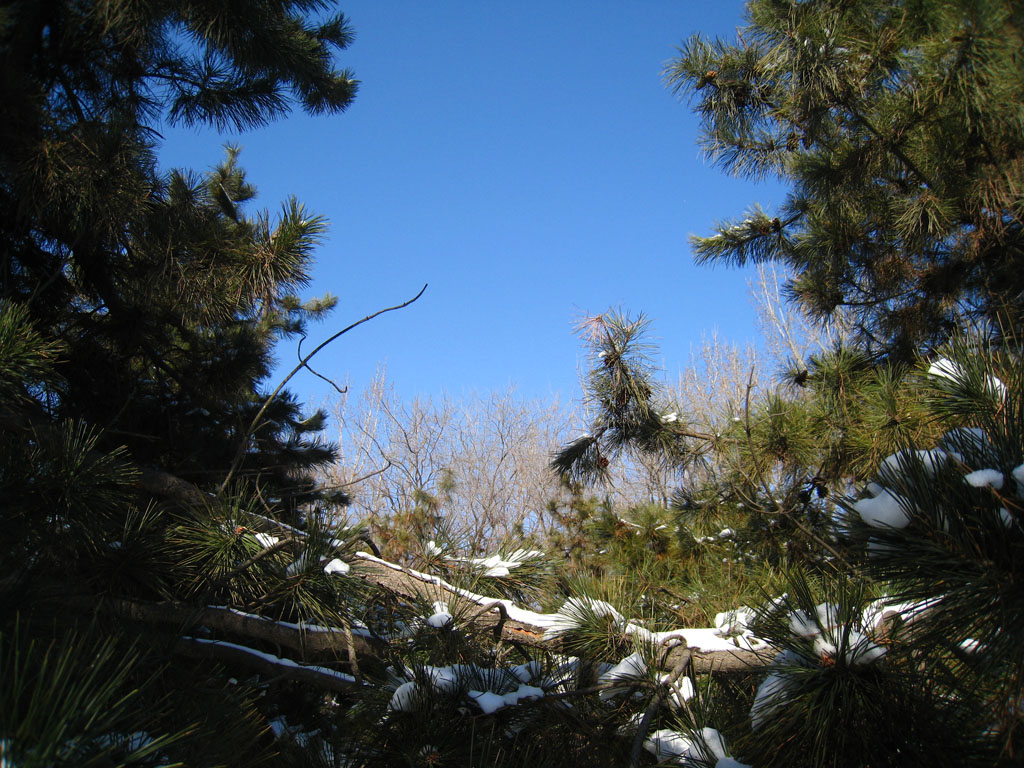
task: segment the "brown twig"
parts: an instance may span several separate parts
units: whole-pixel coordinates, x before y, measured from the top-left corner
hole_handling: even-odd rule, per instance
[[[672,687],[690,664],[692,660],[691,654],[687,651],[680,656],[663,685],[659,686],[643,715],[634,738],[630,758],[630,768],[637,768],[643,743],[650,723],[657,713]]]
[[[329,337],[301,359],[299,363],[284,378],[267,398],[244,432],[239,442],[239,448],[228,472],[218,489],[217,496],[223,493],[241,462],[245,454],[249,438],[255,431],[263,415],[280,392],[297,373],[307,366],[308,362],[323,349],[334,341],[355,328],[385,313],[405,308],[419,299],[427,289],[425,284],[416,295],[403,303],[379,310],[353,323]]]

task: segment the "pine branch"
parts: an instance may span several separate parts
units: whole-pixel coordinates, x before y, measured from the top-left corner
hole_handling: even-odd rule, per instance
[[[174,627],[183,633],[200,626],[293,650],[303,659],[319,656],[336,657],[351,650],[364,655],[379,655],[385,645],[382,641],[365,632],[352,632],[340,627],[326,627],[277,621],[266,617],[221,606],[196,606],[176,602],[154,603],[105,597],[83,597],[60,597],[55,599],[60,605],[83,611],[97,612],[148,625]]]
[[[254,433],[263,415],[290,380],[301,370],[306,367],[309,361],[323,349],[334,341],[355,328],[385,313],[405,308],[419,299],[427,289],[425,284],[416,295],[403,303],[376,311],[337,332],[320,344],[304,357],[284,378],[267,398],[260,409],[253,418],[239,443],[239,447],[232,465],[218,489],[217,495],[222,494],[227,487],[242,461],[247,450],[249,437]]]
[[[356,554],[364,562],[358,571],[352,571],[354,576],[407,600],[423,601],[427,586],[444,591],[454,614],[458,605],[467,605],[467,610],[461,612],[468,616],[475,613],[473,625],[483,628],[500,627],[501,639],[539,649],[560,652],[564,642],[549,635],[552,614],[539,614],[519,608],[509,601],[477,595],[447,583],[438,577],[414,571],[363,553]],[[684,655],[688,655],[697,674],[720,673],[724,674],[745,673],[768,665],[776,652],[770,648],[754,651],[738,648],[726,650],[705,650],[696,646],[689,646],[680,638],[681,643],[669,650],[659,662],[665,669],[674,669]],[[700,628],[694,634],[712,631]],[[480,612],[479,607],[488,608],[487,612]]]
[[[341,692],[349,692],[359,684],[353,676],[321,666],[304,666],[286,658],[279,657],[240,645],[227,642],[186,636],[181,638],[174,647],[174,652],[192,658],[209,658],[250,667],[262,674],[274,679],[285,679],[310,685],[323,689]]]
[[[655,717],[668,696],[669,692],[691,663],[692,657],[689,650],[677,655],[678,657],[668,677],[658,689],[642,716],[632,745],[630,757],[630,768],[637,768],[640,764],[640,757],[644,741],[647,736],[650,724]]]

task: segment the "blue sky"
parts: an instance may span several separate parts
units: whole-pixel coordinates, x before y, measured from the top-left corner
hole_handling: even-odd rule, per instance
[[[241,162],[260,194],[256,205],[274,212],[291,193],[330,222],[329,238],[319,252],[311,295],[330,291],[341,299],[329,321],[313,328],[312,344],[354,320],[413,296],[427,282],[430,288],[416,304],[363,325],[320,354],[313,366],[358,391],[382,364],[400,394],[408,397],[516,387],[525,397],[576,397],[582,350],[571,326],[581,315],[618,307],[650,316],[668,376],[684,365],[703,334],[715,331],[737,343],[757,338],[743,270],[694,267],[687,236],[708,232],[714,220],[738,215],[756,200],[769,207],[782,201],[781,189],[729,178],[701,158],[692,111],[664,87],[661,70],[690,33],[733,37],[742,12],[742,2],[530,0],[515,3],[486,0],[341,0],[356,32],[355,43],[337,59],[362,82],[356,102],[341,116],[311,118],[300,114],[238,137],[193,130],[167,130],[162,165],[204,169],[218,162],[225,141],[242,144]],[[317,400],[329,394],[327,385],[304,373],[290,387],[303,400]],[[295,351],[281,346],[281,368],[291,368]]]

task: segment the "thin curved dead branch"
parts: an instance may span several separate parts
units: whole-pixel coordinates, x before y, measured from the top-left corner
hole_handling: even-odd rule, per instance
[[[357,327],[385,313],[398,310],[406,307],[418,300],[429,286],[425,284],[415,296],[403,303],[379,310],[353,323],[337,332],[321,343],[301,359],[297,365],[285,376],[274,390],[267,398],[244,432],[239,443],[239,448],[229,470],[217,491],[218,496],[224,492],[245,455],[249,437],[253,434],[266,410],[291,379],[301,370],[306,367],[309,361],[323,349],[345,334]]]

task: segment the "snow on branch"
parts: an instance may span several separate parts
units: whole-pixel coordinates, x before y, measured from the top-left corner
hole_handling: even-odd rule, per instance
[[[479,613],[474,619],[478,625],[495,627],[503,639],[546,650],[559,651],[562,645],[560,635],[564,629],[565,617],[562,613],[544,614],[526,610],[507,600],[483,596],[453,585],[434,575],[408,569],[364,552],[355,555],[363,561],[362,567],[354,572],[358,577],[407,599],[424,599],[424,585],[429,584],[450,594],[453,601],[462,600],[488,610]],[[703,674],[711,672],[746,672],[768,666],[776,652],[764,643],[736,642],[714,628],[687,628],[661,632],[651,632],[636,624],[623,619],[620,624],[623,634],[665,649],[659,660],[659,667],[673,669],[681,658],[689,654],[694,673]]]
[[[176,653],[194,658],[210,658],[244,665],[252,668],[266,676],[286,679],[310,684],[324,689],[336,691],[348,691],[358,683],[351,675],[322,666],[310,665],[301,665],[294,661],[233,643],[217,640],[185,636],[179,640],[174,649]]]
[[[213,630],[229,633],[288,648],[301,654],[303,658],[318,655],[335,655],[350,651],[350,646],[358,654],[374,655],[381,650],[383,642],[357,626],[350,629],[280,621],[222,606],[198,607],[180,603],[154,603],[106,598],[97,606],[90,598],[82,598],[74,602],[88,602],[84,607],[91,609],[98,608],[123,618],[144,623],[171,625],[185,631],[197,626],[205,626]]]

